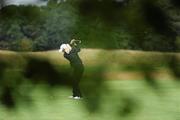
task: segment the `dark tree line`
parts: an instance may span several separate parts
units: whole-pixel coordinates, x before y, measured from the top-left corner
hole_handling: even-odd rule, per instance
[[[179,0],[70,0],[58,2],[58,0],[50,0],[47,6],[40,7],[34,6],[16,6],[12,5],[1,8],[0,13],[0,49],[6,49],[22,51],[33,51],[42,50],[57,49],[61,43],[69,41],[72,37],[83,40],[83,47],[111,49],[132,49],[156,51],[170,51],[179,52],[180,38],[178,37],[180,33],[180,23]]]

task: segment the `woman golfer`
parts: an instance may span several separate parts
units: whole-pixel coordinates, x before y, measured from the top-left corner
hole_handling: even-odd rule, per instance
[[[72,85],[73,89],[73,96],[69,96],[72,98],[77,99],[81,99],[82,95],[79,87],[80,78],[81,80],[84,71],[84,67],[82,62],[78,54],[79,51],[80,53],[80,49],[79,44],[82,42],[79,40],[72,39],[69,44],[62,44],[60,47],[60,48],[59,52],[63,52],[64,53],[64,57],[69,61],[71,66],[73,70],[73,74],[72,75],[73,81]]]

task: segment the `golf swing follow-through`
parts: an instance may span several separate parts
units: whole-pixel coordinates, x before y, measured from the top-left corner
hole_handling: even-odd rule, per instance
[[[73,96],[72,94],[71,98],[76,99],[81,99],[82,97],[81,91],[80,90],[79,83],[82,77],[84,70],[84,66],[81,59],[80,58],[78,54],[79,51],[80,53],[80,48],[79,44],[81,43],[81,40],[77,40],[73,39],[69,42],[71,43],[63,44],[61,45],[59,51],[59,52],[63,52],[64,53],[64,57],[69,61],[71,66],[73,70],[72,77],[71,77],[73,80],[72,86],[73,88]]]

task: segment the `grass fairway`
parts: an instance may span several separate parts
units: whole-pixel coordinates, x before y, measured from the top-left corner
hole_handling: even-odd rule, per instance
[[[144,71],[152,72],[151,73],[152,75],[158,79],[177,79],[176,76],[180,76],[178,74],[180,67],[180,54],[178,53],[172,53],[150,52],[139,51],[123,50],[112,50],[92,49],[83,49],[80,53],[80,57],[81,57],[85,66],[87,72],[85,73],[88,73],[88,71],[92,71],[98,67],[103,67],[104,71],[103,71],[106,78],[109,79],[115,80],[116,79],[120,80],[120,79],[124,80],[125,79],[144,79]],[[43,52],[21,52],[1,51],[0,49],[0,63],[7,63],[10,69],[14,69],[23,70],[26,65],[29,58],[28,57],[32,58],[36,58],[46,60],[56,68],[62,67],[69,68],[69,64],[68,61],[63,58],[63,54],[58,52],[58,50],[49,51]]]
[[[78,101],[67,98],[71,93],[71,89],[67,86],[56,85],[55,83],[50,82],[57,78],[59,79],[58,72],[64,70],[68,70],[70,69],[68,61],[65,60],[62,55],[55,51],[21,53],[6,51],[0,51],[0,103],[0,120],[180,120],[180,85],[179,81],[180,57],[178,53],[144,52],[140,51],[110,50],[101,50],[83,49],[80,55],[85,66],[85,72],[81,84],[84,95],[83,99]],[[35,66],[31,62],[36,63],[35,68],[39,69],[35,72],[31,71],[32,74],[41,74],[46,77],[44,78],[43,77],[39,80],[32,78],[27,78],[24,72],[26,72],[28,67],[26,66]],[[53,70],[55,73],[48,73],[49,71],[40,72],[47,68]],[[15,101],[15,106],[11,107],[6,106],[5,103],[11,104]],[[46,65],[42,69],[40,65]],[[46,75],[50,74],[50,78]]]
[[[138,80],[128,80],[123,81],[110,81],[106,82],[108,88],[105,92],[101,94],[100,102],[98,104],[98,108],[96,105],[96,110],[90,112],[87,107],[86,98],[82,100],[78,101],[67,98],[70,93],[70,90],[66,88],[58,88],[54,89],[50,92],[45,91],[39,86],[38,88],[34,88],[31,94],[33,101],[28,104],[21,102],[15,110],[7,110],[6,108],[0,107],[0,120],[73,120],[85,120],[83,119],[92,120],[120,120],[118,119],[125,120],[180,120],[180,90],[179,86],[176,82],[170,81],[159,81],[161,82],[159,90],[155,90],[150,87],[142,80],[138,81]],[[97,100],[96,97],[98,96],[93,96],[93,100]],[[28,103],[30,101],[23,101]]]

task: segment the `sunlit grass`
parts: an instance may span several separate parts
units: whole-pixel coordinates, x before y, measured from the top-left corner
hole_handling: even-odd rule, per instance
[[[67,120],[71,119],[76,120],[85,120],[83,119],[92,120],[107,120],[111,119],[116,120],[122,119],[120,120],[162,120],[162,118],[165,120],[174,119],[178,119],[180,118],[179,114],[180,108],[179,109],[180,103],[180,92],[179,85],[172,81],[161,81],[161,86],[160,91],[153,90],[142,80],[138,81],[130,80],[128,81],[116,81],[106,82],[108,89],[105,90],[100,99],[99,108],[94,112],[89,111],[86,107],[86,97],[79,101],[70,99],[68,97],[71,92],[70,89],[62,87],[63,88],[56,88],[50,91],[44,91],[43,88],[45,86],[40,86],[35,88],[31,91],[30,96],[32,96],[32,100],[29,104],[25,104],[22,102],[18,103],[19,105],[14,111],[10,111],[5,108],[2,105],[0,109],[1,114],[0,119],[5,120],[3,119],[14,120],[30,120],[34,119],[43,120]],[[90,97],[93,97],[96,99],[96,95]],[[24,102],[28,102],[28,100]]]
[[[129,75],[133,75],[132,73],[139,74],[141,77],[142,67],[142,66],[146,65],[150,67],[150,71],[153,72],[157,73],[162,76],[170,77],[173,79],[172,75],[171,68],[169,68],[169,64],[170,60],[174,57],[176,57],[177,61],[177,62],[180,61],[180,54],[178,53],[172,53],[150,52],[137,51],[125,50],[114,50],[92,49],[82,49],[82,50],[79,55],[82,59],[86,69],[84,70],[88,71],[92,71],[98,67],[104,67],[104,72],[108,74],[106,75],[114,74],[111,79],[117,79],[116,75],[120,75],[120,73],[124,74],[131,73]],[[38,58],[49,61],[56,68],[63,67],[68,69],[70,68],[69,63],[63,56],[63,54],[58,52],[58,50],[51,50],[53,51],[33,52],[16,52],[4,51],[0,51],[0,61],[6,63],[11,66],[14,66],[14,68],[21,69],[26,65],[28,58],[28,57],[37,58]],[[176,64],[179,65],[178,63]]]

